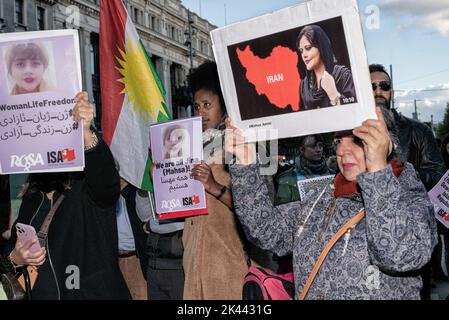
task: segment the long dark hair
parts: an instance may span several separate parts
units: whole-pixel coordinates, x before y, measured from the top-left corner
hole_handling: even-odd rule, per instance
[[[299,42],[303,36],[309,41],[311,45],[319,50],[321,59],[322,60],[326,70],[328,73],[332,74],[336,63],[331,42],[329,38],[325,32],[320,26],[316,25],[308,25],[303,28],[299,34],[296,41],[296,46],[299,51]],[[309,73],[310,72],[306,68],[306,72]]]
[[[221,89],[217,67],[216,63],[212,61],[207,61],[194,70],[189,77],[189,87],[193,95],[198,91],[202,89],[210,91],[218,96],[221,108],[224,114],[226,113],[226,109],[222,91]]]

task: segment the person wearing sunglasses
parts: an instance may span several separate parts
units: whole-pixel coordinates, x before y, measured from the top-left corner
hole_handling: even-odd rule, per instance
[[[391,79],[384,66],[377,64],[371,64],[369,67],[374,97],[376,105],[382,107],[385,119],[391,118],[394,123],[399,146],[401,150],[400,157],[401,162],[410,162],[413,166],[428,192],[435,185],[445,173],[445,167],[437,144],[433,134],[429,127],[418,121],[408,118],[397,112],[392,106],[394,95]],[[426,265],[422,271],[423,285],[423,289],[420,296],[424,299],[430,299],[430,265]],[[435,262],[433,265],[434,273],[438,271]],[[436,252],[434,252],[433,260],[435,260]]]
[[[402,115],[392,108],[392,102],[394,98],[394,92],[390,76],[382,65],[372,63],[369,67],[374,97],[376,105],[382,107],[383,111],[391,116],[395,124],[399,141],[399,146],[402,150],[402,156],[401,161],[406,161],[410,162],[418,173],[420,178],[428,191],[436,184],[445,172],[444,164],[435,139],[432,132],[429,127],[419,121],[413,120]]]

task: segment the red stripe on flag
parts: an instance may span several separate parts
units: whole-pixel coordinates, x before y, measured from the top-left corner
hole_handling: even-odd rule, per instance
[[[122,77],[116,67],[118,64],[116,57],[121,57],[118,48],[124,51],[125,35],[127,17],[127,13],[121,0],[100,0],[100,77],[101,89],[102,111],[102,123],[103,137],[107,144],[110,145],[118,120],[123,104],[124,94],[119,93],[123,90],[124,85],[116,80]]]

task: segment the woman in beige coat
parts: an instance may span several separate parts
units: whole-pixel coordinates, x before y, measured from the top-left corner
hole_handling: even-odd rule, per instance
[[[183,237],[184,251],[183,263],[185,275],[184,299],[205,300],[241,300],[244,277],[248,269],[242,243],[238,229],[237,220],[233,211],[230,175],[224,162],[224,154],[221,148],[224,128],[225,108],[217,73],[216,64],[212,62],[207,62],[195,70],[190,79],[190,83],[194,96],[196,113],[203,119],[203,137],[204,161],[194,167],[192,174],[196,180],[201,181],[205,187],[208,210],[208,215],[191,217],[186,219]]]

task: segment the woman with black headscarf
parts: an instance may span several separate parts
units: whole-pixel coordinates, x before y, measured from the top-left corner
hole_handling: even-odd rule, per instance
[[[304,110],[308,110],[357,102],[352,75],[350,69],[341,65],[337,65],[333,52],[331,41],[322,28],[316,25],[310,25],[303,28],[298,36],[296,44],[306,68],[306,77],[301,81],[300,92],[300,96]]]

